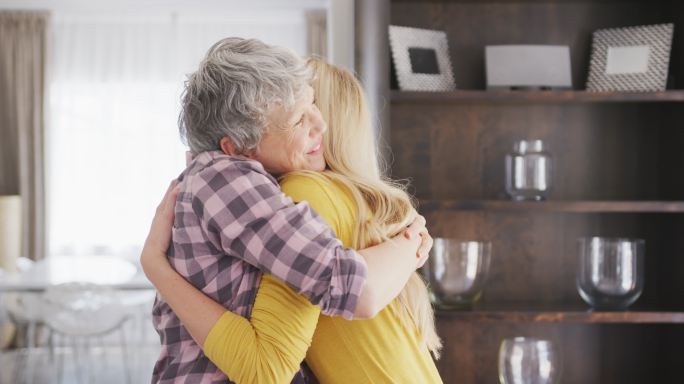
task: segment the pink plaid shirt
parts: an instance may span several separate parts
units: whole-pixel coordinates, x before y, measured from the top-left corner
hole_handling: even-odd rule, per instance
[[[239,157],[227,156],[220,152],[206,152],[197,156],[179,178],[181,187],[175,211],[176,215],[173,232],[173,245],[169,250],[169,259],[174,268],[196,287],[231,311],[247,318],[250,316],[262,273],[267,272],[282,280],[321,308],[323,314],[351,318],[366,277],[366,264],[354,250],[345,248],[321,218],[305,203],[296,204],[282,193],[276,180],[266,172],[259,162]],[[152,383],[225,383],[229,380],[203,353],[168,305],[158,296],[153,311],[153,322],[161,338],[162,350],[153,372]],[[304,375],[300,370],[292,382],[304,382]]]

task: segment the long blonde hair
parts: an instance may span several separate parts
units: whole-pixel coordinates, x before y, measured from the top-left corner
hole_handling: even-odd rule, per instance
[[[361,249],[381,243],[400,232],[412,221],[415,214],[414,205],[404,186],[385,177],[380,162],[370,115],[362,87],[353,74],[317,59],[309,59],[308,63],[314,73],[313,85],[317,105],[329,127],[324,136],[324,155],[327,165],[324,176],[349,190],[357,209],[357,221],[354,229],[353,248]],[[419,274],[414,272],[398,297],[398,305],[391,306],[403,325],[412,331],[417,330],[423,342],[437,359],[443,343],[436,332],[433,311],[426,286]]]

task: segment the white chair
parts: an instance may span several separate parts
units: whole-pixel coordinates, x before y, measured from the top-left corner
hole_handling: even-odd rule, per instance
[[[20,337],[25,346],[33,346],[35,334],[33,334],[36,322],[40,321],[40,307],[39,294],[28,292],[22,293],[11,293],[5,295],[3,302],[9,316],[13,323],[21,329],[24,328],[28,334],[24,338]],[[24,273],[35,267],[35,262],[25,257],[18,257],[16,264],[18,273]]]
[[[87,377],[89,382],[94,382],[94,365],[90,348],[92,339],[99,339],[102,345],[102,337],[116,331],[120,333],[121,351],[124,373],[124,382],[130,383],[131,379],[128,361],[127,343],[123,325],[129,319],[130,314],[122,304],[118,296],[114,290],[88,283],[67,283],[51,287],[45,292],[42,298],[44,305],[42,316],[44,322],[51,331],[52,338],[60,337],[68,341],[73,350],[76,379],[80,382],[83,375],[82,368],[88,368]],[[57,375],[61,384],[64,370],[64,355],[59,354],[58,371]],[[87,361],[83,364],[80,360],[82,350]],[[57,340],[51,340],[51,346],[57,345]]]
[[[5,355],[4,351],[10,344],[14,337],[16,328],[11,320],[3,302],[2,293],[0,293],[0,366],[10,366],[8,360],[11,356],[9,354]],[[8,374],[12,373],[0,369],[0,383],[6,382],[10,382],[11,378]],[[0,279],[3,279],[5,272],[1,267],[0,270]]]
[[[3,295],[0,305],[5,308],[10,319],[11,323],[15,325],[16,336],[19,346],[24,348],[22,352],[17,355],[19,359],[15,366],[13,377],[18,383],[28,382],[32,382],[33,378],[23,373],[31,373],[31,368],[34,363],[30,348],[34,348],[36,343],[36,330],[41,317],[40,310],[40,303],[39,294],[27,292],[25,293],[10,293]],[[36,266],[34,261],[25,257],[18,257],[16,264],[18,273],[24,273]]]
[[[11,321],[9,314],[4,304],[3,305],[2,293],[0,293],[0,354],[3,349],[7,348],[14,336],[14,326]],[[0,279],[2,279],[6,273],[1,267],[0,270]]]
[[[35,261],[32,260],[26,257],[19,257],[16,261],[16,267],[18,272],[23,273],[29,270],[35,266]]]

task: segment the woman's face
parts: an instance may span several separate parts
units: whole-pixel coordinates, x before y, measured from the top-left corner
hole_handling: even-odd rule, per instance
[[[277,108],[269,117],[268,128],[256,150],[250,157],[261,162],[267,171],[276,175],[298,170],[323,171],[326,165],[323,155],[323,134],[327,127],[323,120],[320,112],[314,103],[314,93],[312,87],[308,86],[295,104],[294,108],[289,109]]]

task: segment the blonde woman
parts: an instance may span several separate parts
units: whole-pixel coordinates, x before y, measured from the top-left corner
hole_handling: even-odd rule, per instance
[[[207,317],[206,332],[189,330],[212,361],[236,383],[289,383],[303,358],[321,383],[437,383],[442,382],[430,353],[438,359],[442,341],[435,332],[434,317],[426,286],[415,272],[397,298],[371,320],[350,320],[320,315],[320,310],[280,281],[266,274],[260,283],[251,318],[247,320],[226,310],[179,277],[175,282],[152,281],[159,289],[162,296],[179,295],[190,301],[206,301],[206,305],[215,314]],[[316,103],[329,127],[324,137],[324,153],[327,169],[320,173],[304,171],[290,173],[281,180],[281,189],[296,201],[306,200],[325,220],[345,246],[360,249],[385,241],[398,233],[412,221],[415,211],[409,196],[401,186],[384,178],[379,161],[369,114],[361,86],[351,73],[312,58],[309,63],[315,74],[314,87]],[[147,268],[167,268],[165,254],[173,209],[162,209],[156,218],[142,257]],[[201,321],[202,314],[183,315],[183,308],[173,308],[184,323]],[[162,205],[174,206],[172,195]]]

